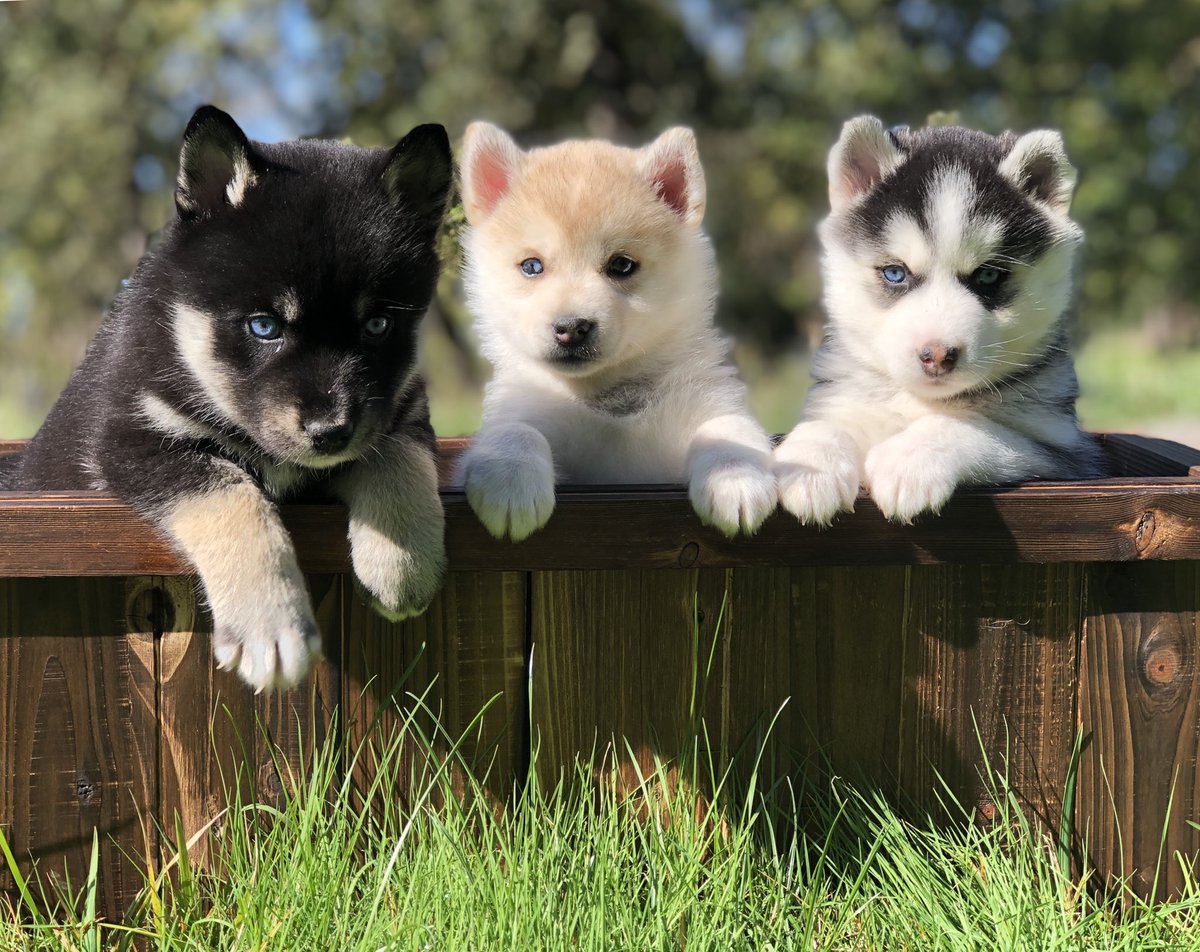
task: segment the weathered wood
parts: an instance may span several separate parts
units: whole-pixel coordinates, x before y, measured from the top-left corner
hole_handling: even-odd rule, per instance
[[[693,688],[703,689],[701,681],[694,678],[693,658],[700,655],[699,667],[705,667],[725,591],[726,572],[702,570],[661,573],[634,570],[625,572],[569,571],[534,573],[531,585],[532,744],[539,780],[551,789],[561,778],[573,784],[578,760],[616,768],[620,781],[631,790],[641,777],[652,778],[660,762],[679,763],[691,739],[700,705],[693,703]]]
[[[1075,679],[1084,575],[1079,566],[1059,565],[913,567],[910,571],[905,630],[906,649],[901,740],[900,787],[920,808],[943,816],[938,799],[946,788],[983,823],[997,815],[992,793],[1006,788],[1014,793],[1028,816],[1040,820],[1044,829],[1057,830],[1074,734]]]
[[[429,738],[439,757],[455,752],[451,777],[460,792],[465,780],[457,767],[466,764],[497,801],[505,800],[525,777],[528,761],[526,669],[526,579],[521,573],[451,573],[443,590],[424,615],[398,624],[382,620],[358,595],[347,595],[344,611],[342,657],[343,669],[342,695],[352,754],[370,731],[369,746],[359,758],[357,774],[363,786],[369,784],[380,745],[390,743],[408,719]],[[419,743],[405,743],[391,782],[407,792],[410,774],[420,786],[436,769],[418,756]],[[432,735],[436,714],[442,733]]]
[[[563,490],[549,525],[518,545],[490,538],[460,492],[444,492],[450,565],[459,570],[532,571],[554,569],[672,568],[842,564],[896,564],[1060,562],[1200,559],[1200,482],[1189,477],[1027,485],[1008,489],[962,490],[939,517],[924,517],[911,527],[886,522],[869,500],[861,498],[856,512],[826,531],[800,526],[788,514],[777,511],[754,537],[729,540],[699,523],[682,489]],[[121,504],[100,497],[0,494],[0,577],[187,574],[189,570],[148,526]],[[349,570],[344,509],[330,505],[284,506],[283,516],[295,540],[302,567],[309,573],[337,573]]]
[[[1111,475],[1120,477],[1163,476],[1183,476],[1200,477],[1200,450],[1169,440],[1126,434],[1102,434],[1100,438]]]
[[[1084,754],[1079,790],[1079,825],[1087,840],[1090,865],[1104,876],[1129,877],[1138,893],[1164,895],[1178,891],[1184,880],[1175,851],[1194,861],[1200,853],[1200,832],[1194,827],[1200,806],[1200,625],[1200,566],[1192,562],[1172,565],[1098,566],[1090,573],[1079,689],[1079,723],[1091,741]]]
[[[160,634],[159,651],[161,713],[160,788],[159,817],[173,841],[177,827],[187,839],[219,816],[235,790],[242,798],[280,805],[285,785],[301,776],[314,749],[324,742],[329,723],[340,701],[335,663],[320,663],[304,684],[292,690],[255,695],[234,673],[217,670],[211,652],[211,617],[202,608],[193,579],[156,577],[138,580],[147,589],[141,596]],[[317,619],[326,638],[326,654],[336,660],[342,617],[341,577],[309,578]],[[191,849],[202,861],[208,846],[203,837]]]
[[[118,919],[143,882],[138,870],[141,858],[158,852],[153,820],[157,806],[157,720],[153,636],[129,618],[124,580],[49,579],[45,580],[0,580],[0,822],[18,858],[34,860],[44,887],[69,880],[75,892],[84,884],[94,829],[99,835],[99,908],[109,919]],[[0,878],[6,890],[13,887],[6,871]]]

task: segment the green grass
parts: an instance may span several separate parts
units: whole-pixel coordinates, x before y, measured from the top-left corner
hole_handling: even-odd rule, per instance
[[[1083,391],[1077,408],[1084,424],[1093,429],[1108,429],[1173,418],[1183,418],[1200,421],[1200,348],[1163,351],[1151,348],[1137,331],[1111,330],[1092,336],[1078,352],[1077,367]]]
[[[484,787],[468,780],[465,795],[452,789],[456,752],[438,754],[411,718],[390,742],[372,741],[383,766],[373,789],[357,790],[339,764],[355,757],[335,741],[319,751],[279,808],[233,795],[226,810],[206,832],[211,861],[208,871],[194,861],[197,843],[166,829],[168,868],[150,876],[137,910],[125,927],[95,921],[95,871],[51,918],[42,918],[37,884],[28,884],[32,903],[0,912],[0,948],[11,951],[133,949],[135,941],[159,950],[707,949],[1038,950],[1200,948],[1200,888],[1190,880],[1175,903],[1146,904],[1116,889],[1105,902],[1095,899],[1052,841],[1025,824],[999,777],[994,791],[1000,814],[986,830],[972,823],[965,809],[950,807],[958,822],[909,824],[878,794],[834,779],[797,790],[781,783],[766,789],[709,767],[702,723],[679,775],[663,766],[628,790],[596,784],[591,762],[582,762],[558,784],[530,783],[507,810],[497,810]],[[395,790],[402,741],[432,755],[404,798]],[[737,775],[753,778],[755,763],[748,759]],[[697,788],[716,790],[714,797],[696,798]]]

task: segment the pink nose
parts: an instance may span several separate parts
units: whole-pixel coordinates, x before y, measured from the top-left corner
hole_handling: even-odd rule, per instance
[[[954,368],[961,353],[958,347],[948,346],[941,344],[930,343],[925,345],[919,350],[917,355],[921,363],[924,373],[928,376],[935,378],[949,374]]]

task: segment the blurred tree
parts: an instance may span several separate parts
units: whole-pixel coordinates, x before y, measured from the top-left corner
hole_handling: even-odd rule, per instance
[[[168,219],[178,137],[194,105],[213,100],[232,112],[255,138],[308,134],[346,136],[367,144],[389,143],[417,121],[442,120],[456,139],[471,118],[488,118],[508,127],[525,146],[569,135],[600,135],[638,144],[672,123],[697,127],[709,185],[708,229],[716,239],[723,280],[721,315],[725,325],[773,353],[820,323],[813,228],[826,209],[824,159],[843,118],[870,110],[889,123],[919,124],[933,109],[956,109],[964,122],[991,130],[1061,127],[1082,177],[1074,209],[1089,231],[1080,307],[1085,325],[1140,320],[1146,313],[1196,313],[1200,256],[1200,4],[1133,0],[902,0],[895,4],[874,0],[642,0],[451,0],[381,4],[368,0],[179,0],[165,5],[114,0],[29,0],[0,6],[0,421],[6,400],[43,413],[76,360],[120,278],[130,270],[150,233]],[[463,320],[449,279],[441,315],[450,329]]]

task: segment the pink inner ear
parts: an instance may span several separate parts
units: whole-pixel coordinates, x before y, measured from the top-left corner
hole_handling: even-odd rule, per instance
[[[507,166],[495,154],[483,153],[476,159],[475,172],[475,189],[478,200],[485,213],[490,213],[498,202],[508,190],[510,182],[510,175]]]
[[[686,217],[688,210],[688,184],[684,164],[675,157],[663,157],[656,162],[652,180],[660,199],[670,206],[681,217]]]

